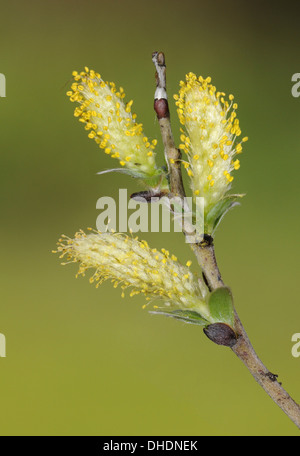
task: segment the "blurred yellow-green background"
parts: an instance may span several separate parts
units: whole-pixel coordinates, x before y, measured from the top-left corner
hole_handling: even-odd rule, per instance
[[[73,116],[73,107],[65,95],[73,69],[80,70],[86,65],[100,72],[103,77],[123,86],[150,138],[158,137],[159,131],[153,108],[154,70],[151,58],[152,51],[163,50],[167,58],[169,95],[177,92],[179,80],[189,71],[211,77],[219,90],[235,94],[243,135],[249,136],[234,183],[234,191],[248,193],[242,204],[225,218],[216,236],[216,251],[224,279],[232,288],[239,314],[255,347],[268,368],[279,375],[284,386],[299,403],[300,358],[291,357],[292,335],[300,331],[300,309],[297,291],[299,270],[299,202],[300,100],[291,96],[291,76],[300,71],[298,10],[295,2],[285,2],[280,8],[276,2],[178,0],[124,1],[1,1],[0,72],[6,76],[7,87],[6,98],[0,98],[1,202],[1,287],[0,332],[6,335],[7,357],[0,359],[0,435],[297,435],[297,429],[255,382],[246,369],[230,350],[213,344],[204,336],[201,329],[161,317],[151,316],[141,309],[144,300],[140,297],[120,299],[120,292],[106,283],[97,290],[84,279],[75,279],[76,265],[61,267],[59,258],[51,253],[61,232],[72,236],[77,229],[96,225],[96,200],[103,195],[116,196],[119,187],[135,191],[142,190],[130,177],[115,175],[96,176],[96,172],[116,164],[96,147]],[[146,234],[142,236],[153,246],[166,247],[183,262],[193,256],[180,234]],[[180,128],[172,101],[171,113],[177,140]]]

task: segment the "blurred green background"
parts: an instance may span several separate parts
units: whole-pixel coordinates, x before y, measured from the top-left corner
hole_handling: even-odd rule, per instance
[[[241,169],[235,174],[234,191],[248,193],[242,204],[225,218],[216,236],[216,252],[225,282],[232,287],[237,309],[256,350],[271,371],[277,373],[285,388],[299,402],[300,359],[291,356],[291,336],[300,330],[300,309],[296,289],[299,271],[298,213],[300,132],[299,125],[300,100],[291,96],[291,75],[300,71],[298,10],[295,2],[286,2],[280,7],[275,2],[219,1],[66,1],[17,1],[1,2],[0,72],[6,75],[7,97],[0,99],[1,201],[1,297],[0,331],[7,339],[7,357],[0,359],[1,435],[221,435],[298,435],[296,428],[259,387],[239,360],[228,349],[212,344],[197,327],[150,315],[141,309],[143,298],[120,299],[120,292],[106,283],[97,290],[85,279],[74,280],[76,265],[61,267],[59,258],[51,253],[61,232],[72,236],[79,228],[95,227],[97,212],[95,206],[98,198],[105,195],[116,196],[119,186],[131,192],[141,190],[132,179],[118,175],[97,176],[95,172],[118,164],[98,149],[73,116],[73,107],[65,95],[73,69],[80,70],[86,65],[125,88],[127,100],[134,99],[134,109],[150,138],[159,137],[159,130],[153,109],[154,75],[151,52],[163,49],[167,58],[169,95],[177,92],[179,80],[189,71],[211,77],[219,90],[235,94],[242,133],[250,137],[241,160]],[[182,261],[194,258],[180,234],[149,234],[141,235],[153,246],[166,247]],[[179,139],[179,126],[174,105],[170,102],[174,132]]]

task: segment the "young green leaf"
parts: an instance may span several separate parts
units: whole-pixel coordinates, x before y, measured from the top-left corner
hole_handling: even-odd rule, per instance
[[[231,292],[229,288],[225,287],[220,287],[222,288],[218,288],[211,293],[209,300],[209,308],[211,315],[211,320],[215,323],[221,322],[226,323],[232,327],[233,327],[234,323],[234,316],[233,301]]]
[[[239,204],[238,199],[242,198],[245,194],[232,194],[225,197],[215,204],[210,210],[206,216],[205,225],[205,232],[209,234],[214,234],[214,233],[223,217],[225,216],[228,211]]]
[[[184,311],[178,310],[176,311],[167,312],[161,311],[151,311],[148,313],[159,315],[164,315],[168,317],[171,317],[184,322],[187,323],[203,326],[206,326],[210,324],[210,322],[201,317],[197,312],[191,311]]]

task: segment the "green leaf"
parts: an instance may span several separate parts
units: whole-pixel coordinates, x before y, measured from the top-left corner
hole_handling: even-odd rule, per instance
[[[112,168],[114,169],[109,169],[98,172],[97,174],[100,175],[113,172],[116,172],[129,175],[131,177],[139,179],[142,179],[145,184],[150,188],[154,188],[158,186],[163,189],[168,189],[168,183],[166,177],[164,168],[158,168],[153,175],[149,175],[138,170],[129,168]]]
[[[112,168],[114,169],[109,169],[102,171],[101,171],[96,174],[100,175],[112,172],[117,172],[129,175],[130,176],[136,178],[140,178],[144,179],[148,177],[148,175],[144,173],[134,170],[127,168]]]
[[[233,194],[224,197],[211,208],[206,216],[205,221],[205,233],[213,235],[220,222],[227,212],[234,207],[240,204],[237,200],[246,195],[243,194]]]
[[[174,318],[174,319],[182,321],[186,323],[198,325],[202,326],[206,326],[210,324],[210,322],[201,317],[197,312],[191,311],[187,311],[177,310],[175,311],[168,312],[160,311],[151,311],[148,313],[159,315],[163,315],[165,316]]]
[[[222,288],[218,288],[212,292],[209,298],[209,310],[211,315],[211,319],[213,323],[220,323],[218,322],[226,323],[232,327],[233,327],[234,323],[234,315],[233,300],[231,292],[229,288],[225,287],[220,287]]]

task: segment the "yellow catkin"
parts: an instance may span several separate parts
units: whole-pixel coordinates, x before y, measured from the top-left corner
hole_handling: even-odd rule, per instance
[[[90,282],[99,285],[106,280],[111,280],[116,288],[120,283],[123,293],[125,288],[131,287],[131,296],[141,293],[150,298],[159,298],[168,303],[168,309],[172,308],[184,310],[192,310],[199,313],[205,318],[209,318],[209,311],[200,290],[197,279],[189,269],[190,260],[185,267],[179,263],[176,257],[163,248],[160,252],[156,249],[151,249],[146,241],[140,241],[136,238],[119,233],[108,233],[95,232],[88,234],[80,230],[73,239],[64,236],[59,240],[57,251],[65,260],[64,264],[75,262],[79,263],[79,270],[77,275],[84,275],[90,268],[93,272],[90,278]]]
[[[142,124],[136,122],[136,115],[131,112],[133,102],[131,99],[126,105],[124,102],[125,93],[121,86],[118,90],[114,82],[106,82],[102,80],[100,74],[85,67],[85,71],[79,72],[75,71],[72,73],[73,77],[73,82],[70,89],[67,93],[69,100],[77,104],[74,111],[74,115],[84,124],[85,128],[88,132],[88,137],[95,140],[98,146],[105,151],[105,153],[119,160],[121,165],[151,177],[157,173],[154,149],[158,141],[153,139],[152,143],[148,142],[148,138],[144,136]]]
[[[227,102],[224,92],[217,91],[215,86],[211,84],[211,78],[198,77],[193,73],[188,73],[184,81],[180,82],[179,94],[174,96],[180,121],[183,126],[180,137],[181,143],[179,147],[188,155],[189,166],[185,166],[191,179],[191,185],[194,195],[199,195],[205,198],[205,213],[227,193],[233,180],[232,171],[240,169],[240,161],[233,158],[242,152],[242,145],[248,138],[239,139],[241,132],[239,121],[236,116],[237,104],[233,102],[234,96],[230,94]]]

